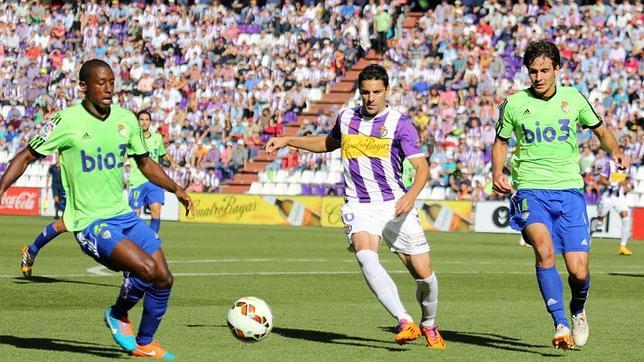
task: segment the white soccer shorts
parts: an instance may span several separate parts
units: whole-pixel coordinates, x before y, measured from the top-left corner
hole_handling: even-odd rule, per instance
[[[418,212],[415,207],[408,213],[395,218],[395,200],[377,204],[367,203],[347,203],[341,208],[342,218],[345,225],[344,229],[350,244],[353,233],[364,231],[377,236],[386,241],[392,252],[413,255],[429,252],[430,248],[428,244],[418,216]]]
[[[615,209],[618,213],[623,211],[628,212],[629,210],[625,196],[619,196],[615,195],[609,196],[606,195],[601,197],[600,202],[598,206],[598,216],[606,216],[611,209]]]

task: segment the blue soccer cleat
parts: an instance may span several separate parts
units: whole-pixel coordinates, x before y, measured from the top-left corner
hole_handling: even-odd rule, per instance
[[[134,333],[129,320],[126,316],[119,319],[113,317],[111,313],[111,307],[105,311],[105,322],[109,329],[115,342],[128,352],[134,351],[137,347],[135,338]]]

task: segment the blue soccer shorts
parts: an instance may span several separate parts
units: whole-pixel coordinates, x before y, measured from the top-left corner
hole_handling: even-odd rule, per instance
[[[84,229],[80,231],[74,232],[75,237],[84,253],[90,256],[101,264],[111,268],[111,255],[115,247],[121,240],[126,239],[130,240],[150,255],[160,248],[161,242],[154,231],[138,216],[133,211],[125,214],[106,219],[100,219],[93,222]]]
[[[151,204],[158,203],[162,205],[164,204],[164,193],[163,189],[156,185],[150,182],[145,182],[139,186],[130,190],[129,197],[129,204],[132,209],[141,209],[145,207],[149,207]]]
[[[510,225],[514,230],[521,231],[530,224],[537,223],[545,224],[551,236],[556,254],[579,251],[590,252],[590,241],[589,224],[585,201],[582,193],[579,189],[557,190],[520,189],[511,197],[511,214]]]

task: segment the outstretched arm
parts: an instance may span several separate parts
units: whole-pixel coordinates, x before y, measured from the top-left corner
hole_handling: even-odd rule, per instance
[[[273,154],[278,150],[284,147],[288,146],[313,152],[320,153],[333,151],[336,149],[340,148],[340,141],[332,138],[327,135],[320,135],[318,136],[298,136],[274,137],[269,140],[266,145],[266,150],[268,154]]]
[[[7,189],[24,173],[28,165],[32,162],[38,158],[35,152],[32,151],[28,148],[24,148],[11,160],[8,167],[2,176],[0,180],[0,196],[2,196]]]
[[[186,207],[186,211],[187,213],[192,210],[192,202],[190,196],[166,174],[160,165],[147,156],[138,156],[132,156],[136,161],[139,168],[145,177],[155,184],[175,194],[180,202]]]
[[[629,161],[628,159],[619,148],[618,143],[615,137],[611,131],[603,124],[598,127],[592,129],[593,132],[597,137],[601,143],[603,149],[610,153],[611,157],[617,164],[621,169],[625,169],[629,167]]]

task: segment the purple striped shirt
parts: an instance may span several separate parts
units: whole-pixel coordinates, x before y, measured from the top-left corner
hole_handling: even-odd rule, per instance
[[[342,160],[344,169],[345,197],[347,202],[374,203],[399,199],[406,191],[402,181],[402,163],[404,158],[425,157],[424,153],[420,147],[419,138],[410,118],[393,109],[388,107],[374,117],[366,117],[361,114],[361,107],[350,109],[344,109],[339,114],[329,136],[341,142]]]

